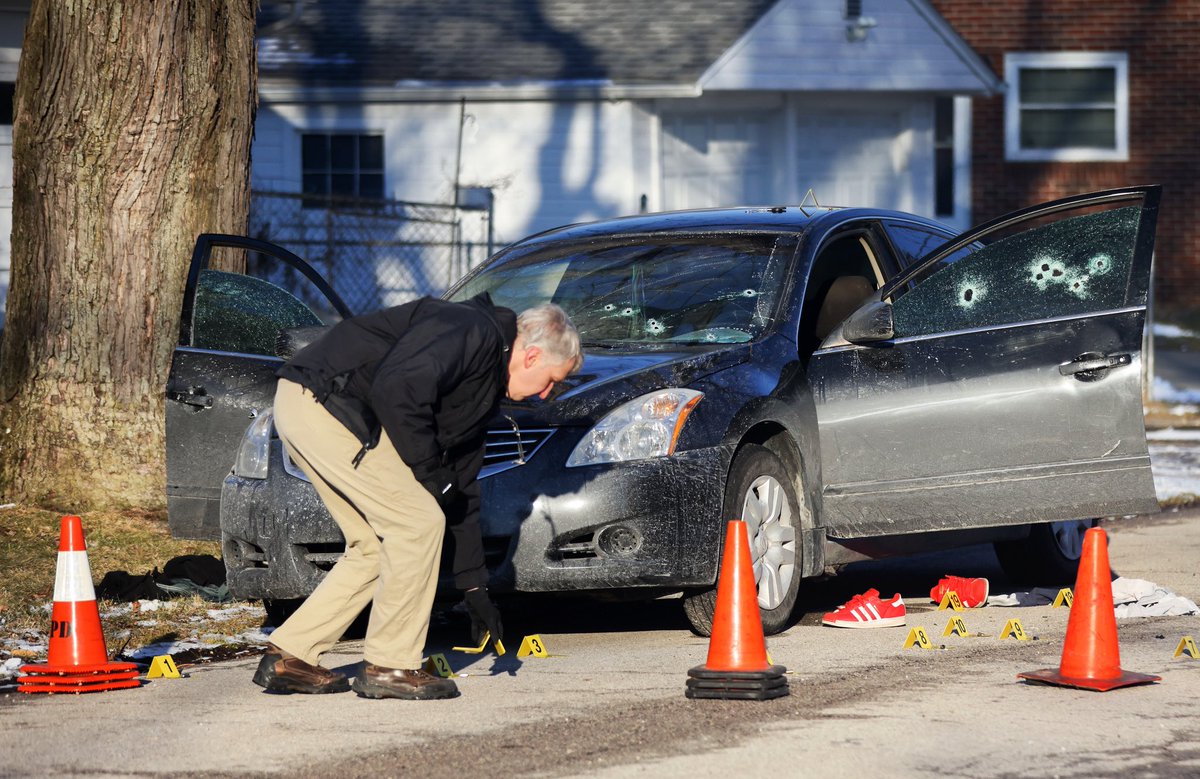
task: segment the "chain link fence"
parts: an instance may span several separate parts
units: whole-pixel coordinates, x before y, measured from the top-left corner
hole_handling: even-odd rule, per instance
[[[284,247],[307,261],[324,277],[356,314],[400,304],[425,295],[438,295],[492,253],[492,207],[459,206],[398,201],[305,196],[300,194],[254,191],[251,200],[249,235]],[[248,273],[264,278],[307,300],[316,290],[289,267],[267,266],[255,267],[254,257],[248,258]]]

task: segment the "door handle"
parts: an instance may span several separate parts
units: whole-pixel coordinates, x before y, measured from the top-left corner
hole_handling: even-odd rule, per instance
[[[168,399],[189,405],[194,407],[196,411],[213,406],[213,397],[206,394],[206,389],[202,386],[189,386],[186,391],[181,391],[174,389],[168,389],[167,394]]]
[[[1081,380],[1091,380],[1102,378],[1109,369],[1131,364],[1132,360],[1132,354],[1101,355],[1093,352],[1089,352],[1077,356],[1071,361],[1058,365],[1059,373],[1065,376],[1073,376]]]

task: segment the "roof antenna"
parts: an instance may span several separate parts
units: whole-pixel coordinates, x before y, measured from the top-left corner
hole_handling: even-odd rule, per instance
[[[815,195],[814,189],[810,187],[807,191],[798,207],[806,217],[810,217],[811,215],[806,209],[806,207],[818,209],[823,208],[819,203]],[[809,202],[811,199],[811,205]]]

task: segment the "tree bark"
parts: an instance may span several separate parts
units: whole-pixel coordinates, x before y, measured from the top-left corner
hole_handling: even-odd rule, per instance
[[[164,387],[178,330],[179,311],[192,245],[200,231],[244,233],[249,205],[249,157],[256,101],[255,0],[32,0],[18,74],[13,132],[14,192],[11,281],[0,367],[0,484],[5,499],[77,511],[114,506],[162,507],[165,503]]]

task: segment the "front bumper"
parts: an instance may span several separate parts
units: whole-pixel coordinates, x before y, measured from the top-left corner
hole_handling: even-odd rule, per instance
[[[223,482],[220,504],[222,552],[227,572],[227,585],[232,595],[239,598],[285,599],[307,597],[344,551],[345,543],[340,530],[310,483],[287,474],[284,469],[281,443],[276,439],[271,445],[268,479],[251,479],[229,474]]]
[[[724,483],[732,448],[716,447],[689,451],[667,458],[572,468],[562,467],[578,439],[562,429],[525,465],[482,480],[483,536],[511,538],[508,556],[492,573],[495,587],[530,592],[709,585],[715,580],[719,553]]]
[[[725,478],[733,448],[722,446],[689,451],[667,458],[566,469],[562,466],[576,441],[573,435],[552,435],[527,463],[481,479],[483,535],[492,588],[497,591],[543,592],[708,586],[715,581],[724,519],[721,515]],[[230,592],[237,597],[277,599],[307,597],[340,555],[345,545],[341,533],[310,484],[284,472],[281,447],[276,440],[271,446],[269,476],[265,481],[230,475],[224,481],[221,503],[221,532]],[[441,586],[453,588],[444,564]]]

